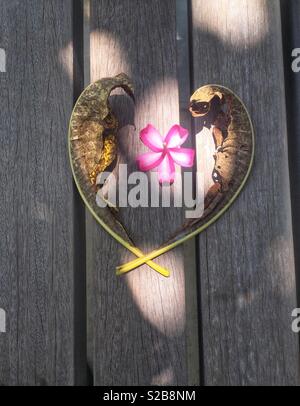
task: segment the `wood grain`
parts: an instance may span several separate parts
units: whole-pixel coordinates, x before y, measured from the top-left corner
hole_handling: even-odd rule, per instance
[[[0,101],[0,120],[1,160],[0,183],[2,191],[0,199],[0,306],[7,312],[7,333],[0,335],[0,385],[74,385],[74,319],[74,263],[80,263],[80,252],[74,253],[73,244],[76,221],[73,198],[73,184],[67,155],[67,126],[73,103],[72,13],[72,1],[68,0],[61,2],[54,0],[30,1],[4,1],[0,2],[0,45],[7,50],[7,73],[0,73],[1,96]]]
[[[200,313],[196,314],[196,297],[190,285],[195,285],[193,244],[184,247],[189,260],[184,260],[183,249],[179,248],[155,260],[172,271],[171,279],[164,279],[145,266],[121,279],[115,276],[115,266],[132,258],[87,215],[88,327],[88,347],[90,367],[95,385],[198,384],[198,353],[195,349],[197,316],[201,331],[201,377],[204,385],[299,385],[299,339],[291,330],[291,311],[297,306],[291,217],[286,127],[287,117],[289,121],[295,220],[297,220],[297,140],[290,135],[298,131],[297,110],[299,94],[295,92],[299,77],[287,75],[293,85],[287,87],[288,109],[286,116],[279,0],[191,0],[191,79],[188,73],[189,51],[182,47],[176,52],[176,31],[175,0],[91,0],[91,81],[123,71],[135,80],[137,101],[135,109],[125,95],[115,94],[112,104],[121,119],[122,129],[119,134],[121,159],[134,169],[134,159],[141,146],[138,140],[138,131],[150,121],[163,133],[180,118],[189,127],[189,118],[184,106],[190,94],[189,81],[193,81],[192,90],[208,83],[217,83],[229,87],[243,99],[253,119],[257,144],[254,170],[246,188],[235,204],[219,221],[200,236],[197,243]],[[85,342],[84,215],[78,195],[74,191],[67,151],[67,126],[74,99],[82,86],[82,80],[74,80],[74,75],[81,76],[82,51],[74,53],[72,40],[77,50],[82,46],[80,0],[0,0],[0,47],[7,51],[6,72],[0,72],[0,159],[1,163],[0,178],[0,309],[6,310],[7,332],[0,332],[0,385],[71,385],[85,382]],[[181,210],[130,209],[121,211],[124,221],[141,248],[149,252],[183,221]],[[292,30],[298,5],[293,0],[288,12],[290,35],[285,44],[289,45],[299,33]],[[187,44],[187,31],[179,28],[182,14],[177,14],[178,44],[182,38]],[[186,13],[186,0],[176,0],[179,13]],[[296,229],[296,245],[299,237]]]
[[[95,224],[89,219],[90,244],[88,248],[88,264],[92,277],[89,288],[92,296],[89,306],[93,335],[92,343],[94,379],[94,385],[173,384],[187,384],[185,321],[185,299],[182,249],[175,250],[156,261],[173,272],[170,279],[164,279],[145,266],[121,279],[115,276],[115,266],[132,258]],[[114,107],[118,109],[123,128],[119,134],[119,150],[124,162],[129,163],[129,172],[135,168],[135,156],[142,149],[138,137],[139,131],[150,122],[163,133],[173,124],[179,121],[179,105],[176,69],[176,29],[175,0],[160,1],[154,0],[144,2],[136,0],[104,0],[91,2],[91,81],[124,72],[134,79],[136,102],[135,111],[125,96],[115,96]],[[124,209],[121,213],[124,222],[141,248],[148,251],[159,244],[182,220],[182,210],[138,209]]]
[[[231,0],[210,1],[192,0],[193,77],[195,89],[207,83],[218,83],[230,88],[240,96],[247,106],[252,117],[256,136],[256,157],[253,171],[245,190],[231,209],[215,224],[199,237],[199,269],[201,289],[203,348],[203,377],[205,385],[299,385],[299,350],[297,336],[291,331],[291,310],[296,307],[295,273],[292,234],[287,149],[286,120],[279,2]]]
[[[299,0],[281,1],[283,41],[283,46],[285,66],[285,82],[286,96],[289,155],[292,212],[293,222],[294,248],[297,282],[298,306],[300,302],[300,230],[298,226],[300,219],[300,162],[299,158],[300,154],[300,119],[299,115],[300,105],[300,73],[295,73],[291,68],[292,61],[291,56],[294,49],[299,47],[300,39],[300,28],[299,24],[300,6]]]

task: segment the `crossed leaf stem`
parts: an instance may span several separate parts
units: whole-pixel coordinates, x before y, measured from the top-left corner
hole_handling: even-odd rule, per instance
[[[170,247],[163,247],[161,248],[156,250],[146,255],[141,255],[143,256],[135,254],[140,258],[138,258],[123,265],[117,267],[116,270],[116,274],[118,275],[122,275],[133,270],[138,267],[146,263],[154,269],[158,270],[154,268],[152,264],[154,264],[156,268],[157,267],[161,267],[160,266],[152,262],[152,258],[153,259],[163,254],[168,251]],[[171,244],[171,248],[174,248],[182,242],[178,241],[177,241],[172,244]],[[166,271],[163,267],[162,270]],[[142,252],[138,250],[140,253]],[[162,274],[162,273],[158,271],[158,272]],[[169,271],[167,271],[168,273],[169,275]]]
[[[159,273],[163,276],[165,277],[169,277],[170,276],[170,272],[165,268],[153,262],[151,259],[149,260],[144,261],[144,260],[147,256],[140,250],[137,247],[131,246],[130,251],[138,257],[137,261],[138,259],[142,260],[142,264],[146,263],[149,266],[154,270]],[[127,272],[129,271],[123,272],[119,272],[118,269],[121,267],[117,267],[117,271],[117,275],[120,275]],[[132,264],[130,263],[135,262],[133,261],[129,263]],[[131,268],[134,269],[135,267]]]

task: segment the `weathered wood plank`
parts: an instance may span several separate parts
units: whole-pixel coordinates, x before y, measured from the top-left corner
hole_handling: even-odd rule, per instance
[[[299,51],[297,52],[298,56],[297,70],[291,68],[296,59],[294,55],[293,51],[300,48],[300,28],[299,24],[300,4],[300,0],[293,0],[287,1],[285,0],[281,2],[282,18],[283,45],[285,65],[285,79],[287,114],[288,141],[289,149],[290,171],[291,196],[294,240],[294,247],[296,271],[298,298],[298,307],[300,302],[300,231],[299,227],[300,219],[300,162],[299,158],[300,154],[300,119],[299,115],[300,107],[300,92]]]
[[[291,310],[296,307],[295,274],[292,235],[287,146],[280,12],[278,1],[264,1],[222,0],[216,1],[192,0],[192,23],[194,88],[209,83],[218,83],[229,87],[242,97],[252,117],[256,136],[256,157],[252,175],[244,191],[232,208],[219,221],[199,237],[199,247],[202,314],[204,381],[206,385],[299,385],[299,351],[297,337],[291,330]]]
[[[0,46],[7,50],[7,73],[0,73],[1,96],[0,101],[0,116],[1,162],[0,183],[2,191],[0,199],[0,308],[5,308],[7,315],[7,333],[0,335],[0,385],[74,385],[74,319],[74,285],[73,281],[74,263],[79,263],[81,253],[74,253],[74,218],[77,212],[74,208],[73,187],[67,152],[67,126],[73,103],[72,12],[72,0],[8,1],[3,0],[0,4]]]
[[[184,289],[183,256],[181,247],[156,261],[172,271],[171,279],[165,279],[146,267],[140,269],[122,278],[115,277],[115,266],[132,258],[90,219],[88,228],[90,233],[90,244],[88,250],[88,262],[92,277],[89,287],[92,297],[89,307],[93,329],[93,365],[95,385],[166,384],[187,384],[185,321],[185,296]],[[174,123],[179,121],[178,87],[176,73],[176,21],[174,0],[159,1],[153,0],[145,2],[135,0],[91,1],[91,80],[124,72],[133,78],[135,85],[136,103],[134,120],[136,131],[130,126],[125,126],[119,135],[121,153],[131,169],[140,146],[138,138],[139,131],[150,122],[164,133]],[[127,209],[123,217],[141,247],[147,251],[160,242],[181,220],[181,214],[171,210],[152,210],[153,216],[150,221],[148,209]],[[119,110],[123,125],[133,123],[133,110],[126,99]]]

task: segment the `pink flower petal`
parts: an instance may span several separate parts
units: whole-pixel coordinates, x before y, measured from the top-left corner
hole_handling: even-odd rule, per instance
[[[181,146],[186,140],[188,137],[188,131],[179,125],[176,125],[172,126],[165,138],[165,144],[166,142],[168,148],[173,148]]]
[[[147,171],[152,169],[156,167],[161,163],[164,158],[165,154],[162,152],[150,152],[139,155],[137,158],[137,162],[140,170],[143,171]]]
[[[166,154],[164,158],[160,164],[158,168],[159,182],[162,183],[172,183],[174,182],[175,174],[175,166],[173,161],[169,154]]]
[[[194,162],[195,151],[193,149],[187,148],[175,148],[173,149],[169,149],[168,151],[172,159],[179,165],[185,167],[192,167]]]
[[[140,134],[140,138],[143,143],[153,151],[156,152],[160,152],[164,149],[163,143],[163,139],[159,132],[150,124],[149,125],[142,130],[141,130]]]

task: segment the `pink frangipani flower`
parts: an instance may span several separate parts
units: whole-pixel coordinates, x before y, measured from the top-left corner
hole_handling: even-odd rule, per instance
[[[140,140],[152,151],[140,155],[137,157],[137,161],[140,171],[148,171],[154,168],[158,167],[159,183],[173,183],[175,176],[175,163],[183,167],[193,167],[195,151],[189,148],[181,148],[181,145],[185,142],[188,137],[188,131],[179,125],[173,125],[165,137],[161,136],[159,132],[150,124],[140,132]]]

